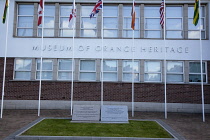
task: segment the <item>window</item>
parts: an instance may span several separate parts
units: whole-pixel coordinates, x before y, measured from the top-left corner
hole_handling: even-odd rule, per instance
[[[123,37],[126,38],[131,38],[133,37],[132,33],[133,35],[133,30],[131,28],[131,23],[132,19],[131,14],[132,6],[124,6],[123,9]],[[140,8],[136,6],[135,7],[136,16],[135,20],[135,24],[134,37],[136,38],[140,38],[140,22],[139,24],[140,20]]]
[[[161,82],[161,62],[159,61],[145,61],[145,66],[144,71],[145,69],[144,81],[147,82]]]
[[[68,27],[69,21],[69,16],[71,12],[72,8],[72,6],[66,5],[61,5],[60,8],[60,20],[59,24],[60,22],[59,26],[60,30],[59,35],[61,37],[72,37],[73,35],[73,29],[72,29]]]
[[[183,38],[183,14],[182,10],[183,11],[181,6],[177,7],[166,7],[166,38]]]
[[[199,15],[201,18],[201,20],[199,18],[199,21],[196,27],[193,23],[193,21],[194,7],[192,6],[193,7],[188,7],[188,38],[191,39],[199,39],[200,37],[200,28],[199,30],[200,22],[201,21],[201,38],[204,39],[206,38],[206,30],[205,19],[206,21],[205,17],[206,13],[205,12],[205,7],[203,6],[201,6],[201,11],[198,12],[200,12]]]
[[[70,59],[59,59],[58,62],[58,80],[71,80],[72,78],[72,60]]]
[[[96,79],[96,64],[95,60],[81,60],[80,63],[80,78],[78,78],[82,81],[95,81]]]
[[[189,82],[201,82],[201,71],[200,62],[189,62]],[[206,82],[206,63],[204,62],[202,63],[203,75],[203,82]]]
[[[42,62],[42,75],[41,79],[46,80],[52,80],[53,78],[53,60],[51,59],[43,59]],[[41,60],[39,59],[37,59],[36,64],[36,79],[40,79],[40,74],[41,64]]]
[[[55,19],[55,6],[53,5],[45,5],[44,17],[43,21],[44,19],[44,36],[49,37],[54,37],[54,33]],[[42,23],[38,28],[38,36],[42,36]]]
[[[97,29],[96,31],[97,25],[97,18],[95,18],[99,15],[97,14],[93,17],[90,19],[90,14],[93,9],[94,6],[81,6],[81,26],[80,24],[81,30],[81,37],[96,37],[97,35]]]
[[[18,7],[17,23],[17,36],[21,36],[24,37],[29,36],[33,36],[33,21],[34,9],[34,5],[29,5],[19,4]]]
[[[103,21],[104,33],[104,37],[118,37],[118,6],[104,6],[103,13],[104,13],[103,16]]]
[[[106,81],[116,81],[118,80],[117,75],[117,66],[118,68],[117,60],[104,60],[103,63],[103,80]]]
[[[30,80],[31,76],[31,71],[32,59],[25,59],[17,58],[19,59],[15,59],[15,64],[14,79],[17,80]]]
[[[153,7],[145,6],[144,9],[144,14],[145,18],[144,23],[145,21],[144,26],[145,30],[144,37],[147,38],[161,38],[161,31],[160,20],[160,16],[159,11],[160,7]]]
[[[170,61],[168,62],[167,63],[167,82],[184,82],[183,75],[184,75],[184,71],[183,68],[184,70],[183,62],[176,62]]]
[[[139,78],[140,74],[139,73],[139,61],[134,61],[134,67],[133,65],[133,61],[129,60],[124,60],[123,63],[123,81],[132,81],[132,74],[134,71],[134,81],[136,82],[140,81]]]

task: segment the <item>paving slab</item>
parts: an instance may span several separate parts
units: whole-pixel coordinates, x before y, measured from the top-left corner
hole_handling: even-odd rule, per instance
[[[168,112],[167,115],[167,119],[165,119],[165,115],[164,112],[134,112],[134,117],[131,116],[131,112],[129,112],[129,119],[157,119],[162,121],[169,126],[179,134],[185,138],[187,140],[210,140],[210,114],[205,113],[205,122],[202,121],[202,114],[200,113],[172,113]],[[11,135],[25,126],[38,119],[38,118],[47,117],[64,117],[68,118],[71,117],[70,112],[70,110],[41,110],[40,115],[41,113],[40,117],[37,116],[38,112],[37,110],[4,110],[2,119],[0,119],[0,140],[14,140],[14,139]]]

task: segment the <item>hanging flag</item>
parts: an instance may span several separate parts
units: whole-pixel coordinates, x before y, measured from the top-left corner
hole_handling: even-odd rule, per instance
[[[42,21],[43,7],[43,0],[40,0],[39,6],[38,9],[38,27],[41,23],[42,25]]]
[[[160,12],[160,24],[163,29],[164,27],[164,0],[162,0],[162,1],[159,12]]]
[[[7,10],[9,5],[9,4],[8,0],[6,0],[5,5],[3,16],[2,24],[3,22],[3,25],[6,21]]]
[[[102,8],[102,0],[99,0],[94,7],[90,15],[90,18],[94,17],[94,15],[98,13]]]
[[[198,24],[199,18],[199,0],[195,0],[194,9],[193,23],[195,26]]]
[[[76,9],[75,6],[76,8],[75,4],[73,4],[71,13],[70,14],[69,19],[69,23],[68,27],[70,28],[74,28],[75,24],[76,13]]]
[[[134,31],[135,27],[135,14],[136,16],[135,9],[135,1],[133,1],[133,4],[131,13],[132,19],[131,23],[131,27]]]

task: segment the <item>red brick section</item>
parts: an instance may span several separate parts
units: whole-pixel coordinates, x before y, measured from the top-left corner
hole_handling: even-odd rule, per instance
[[[13,77],[14,59],[12,58],[7,58],[7,64],[5,94],[5,99],[10,100],[38,100],[39,81],[12,81]],[[200,84],[167,84],[167,103],[201,103],[201,88]],[[159,102],[164,103],[164,83],[137,83],[134,85],[135,89],[135,102]],[[71,87],[71,82],[57,81],[42,81],[42,93],[41,100],[70,100],[71,94],[70,95]],[[130,102],[132,98],[131,89],[131,83],[125,83],[119,82],[117,83],[113,82],[104,82],[104,101],[117,101]],[[101,82],[74,82],[74,100],[79,101],[101,101]],[[210,104],[210,85],[204,85],[205,101],[206,104]],[[0,89],[2,92],[3,63],[4,59],[0,57]],[[210,62],[208,62],[208,80],[210,80]],[[210,83],[210,81],[207,82]]]

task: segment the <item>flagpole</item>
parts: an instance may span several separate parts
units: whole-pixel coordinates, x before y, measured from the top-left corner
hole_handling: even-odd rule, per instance
[[[199,16],[199,22],[200,20],[199,25],[200,35],[199,33],[200,37],[199,38],[200,42],[199,40],[200,46],[200,62],[201,76],[201,85],[202,99],[202,110],[203,122],[205,122],[205,113],[204,98],[204,94],[203,79],[203,67],[202,66],[203,56],[202,43],[201,36],[202,38],[201,33],[201,16]],[[199,1],[199,11],[201,11],[201,5],[200,0]]]
[[[104,47],[103,49],[104,44],[104,40],[102,39],[104,39],[103,24],[103,8],[104,10],[103,4],[103,0],[102,1],[102,20],[101,27],[102,25],[101,30],[101,38],[102,36],[101,43],[102,47],[101,48],[101,56],[102,54],[101,63],[101,106],[103,106],[103,96],[104,92],[103,91],[104,87],[103,78],[104,80],[103,69],[103,65],[104,57],[103,59],[104,55],[104,50],[103,52]]]
[[[7,24],[6,25],[6,40],[5,45],[4,60],[4,67],[3,74],[2,89],[2,94],[1,109],[1,119],[3,116],[3,103],[4,99],[5,85],[5,81],[6,67],[7,59],[6,61],[7,57],[7,53],[8,41],[8,29],[9,15],[9,8],[10,0],[8,0],[8,10],[7,8],[8,14],[7,13],[8,16],[6,20]]]
[[[40,64],[40,74],[39,78],[40,76],[39,85],[39,95],[38,110],[38,116],[40,116],[40,108],[41,100],[40,102],[41,97],[41,93],[42,81],[42,68],[43,56],[42,58],[43,52],[42,53],[43,49],[44,39],[43,38],[44,34],[43,36],[44,32],[44,6],[45,8],[44,2],[45,4],[44,0],[42,2],[43,9],[42,12],[42,24],[41,22],[42,26],[42,37],[41,42],[40,57],[41,57]]]
[[[167,88],[166,83],[167,79],[166,75],[167,77],[166,72],[167,68],[165,67],[167,67],[166,62],[166,51],[164,51],[164,87],[165,101],[165,119],[167,119]],[[163,26],[164,30],[164,34],[163,32],[164,38],[164,48],[166,47],[165,32],[166,23],[165,25],[166,22],[165,21],[166,17],[165,12],[166,8],[165,4],[165,0],[164,1],[164,28]]]
[[[132,51],[132,117],[134,117],[134,51]],[[135,24],[132,32],[133,33],[132,36],[132,47],[134,47],[134,32]],[[132,4],[133,8],[132,13],[133,11],[132,15],[136,13],[133,12],[135,12],[134,7],[135,9],[134,5],[135,7],[134,2],[134,0],[133,1],[133,6]],[[135,22],[135,15],[134,17],[134,24]]]
[[[76,8],[75,5],[75,0],[73,2],[73,14],[72,12],[73,16],[73,20],[72,18],[73,22],[73,39],[72,37],[73,41],[72,54],[72,75],[71,90],[71,116],[73,113],[73,94],[74,80],[74,52],[75,38],[75,32],[74,34],[75,28],[75,19],[74,15],[75,17],[74,13]]]

